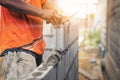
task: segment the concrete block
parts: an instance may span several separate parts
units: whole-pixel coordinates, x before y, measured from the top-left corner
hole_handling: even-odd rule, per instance
[[[55,68],[54,66],[52,70],[51,68],[51,71],[45,76],[43,80],[57,80],[57,79],[56,66]]]
[[[78,30],[79,24],[78,26],[79,22],[74,19],[71,20],[71,25],[69,31],[69,40],[70,42],[68,43],[72,43],[78,36]]]
[[[47,67],[42,64],[40,66],[36,68],[33,72],[30,73],[26,79],[23,80],[56,80],[56,67],[51,66]],[[51,78],[51,76],[52,76],[52,77]]]
[[[75,75],[74,80],[78,80],[78,67],[75,72],[77,72],[73,75]]]
[[[74,48],[74,50],[73,55],[74,53],[73,57],[75,57],[78,53],[78,41],[76,41],[73,48]]]
[[[56,41],[57,39],[56,44],[56,48],[59,49],[63,49],[64,51],[64,27],[62,27],[56,30]],[[62,26],[62,25],[61,24],[61,26]]]
[[[57,73],[57,80],[64,80],[64,67],[65,69],[64,64],[64,57],[57,65],[56,67],[57,71],[56,75]]]
[[[56,47],[56,36],[51,36],[53,37],[44,37],[46,44],[46,49],[55,49]]]
[[[65,55],[65,59],[64,63],[65,67],[64,70],[65,72],[64,73],[65,77],[69,69],[70,65],[70,61],[69,58],[70,60],[69,55],[70,55],[69,52],[69,50]]]
[[[74,75],[73,77],[72,72],[73,74],[72,69],[71,67],[71,69],[68,74],[70,74],[67,76],[69,76],[68,80],[73,80]]]
[[[54,25],[49,24],[45,24],[44,22],[43,31],[43,35],[46,35],[44,36],[49,35],[54,35],[55,34],[55,30],[53,26]]]
[[[69,64],[71,68],[71,64],[74,64],[73,63],[73,54],[71,50],[70,49],[69,58],[69,62],[70,64]]]
[[[69,44],[70,40],[69,35],[70,31],[70,27],[69,26],[65,26],[67,27],[64,27],[64,44],[65,48],[67,48]]]
[[[75,72],[74,67],[75,64],[73,63],[70,73],[71,72],[70,74],[71,78],[71,80],[74,80],[75,74],[74,76]]]

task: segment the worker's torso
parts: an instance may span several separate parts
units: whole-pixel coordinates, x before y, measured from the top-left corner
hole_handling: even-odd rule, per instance
[[[35,39],[41,36],[42,36],[42,29],[43,23],[41,18],[27,15],[27,16],[25,15],[16,13],[9,10],[3,7],[1,7],[0,25],[0,48],[2,51],[8,48],[10,48],[22,46],[31,42]],[[33,46],[35,47],[29,50],[31,50],[38,53],[38,54],[42,54],[44,50],[45,46],[44,40],[43,39],[38,42],[38,43]],[[28,4],[32,5],[39,8],[42,8],[42,4],[43,0],[31,0]]]

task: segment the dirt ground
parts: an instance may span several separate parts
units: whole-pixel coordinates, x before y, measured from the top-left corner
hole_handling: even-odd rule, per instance
[[[103,78],[101,69],[100,65],[101,67],[100,60],[100,54],[98,50],[91,50],[85,51],[87,50],[80,50],[79,55],[78,53],[79,57],[79,70],[80,68],[89,74],[94,76],[98,78],[97,80],[103,80]],[[79,71],[79,80],[91,80],[87,78],[83,75],[81,74],[80,73]],[[91,60],[94,61],[96,61],[91,63]]]

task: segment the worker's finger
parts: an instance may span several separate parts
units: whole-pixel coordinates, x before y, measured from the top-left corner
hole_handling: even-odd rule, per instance
[[[46,25],[47,24],[53,23],[51,24],[55,27],[53,28],[60,28],[60,26],[55,24],[55,23],[50,21],[46,21]]]
[[[48,20],[47,19],[46,24],[50,24],[51,22],[52,21]]]
[[[60,25],[62,21],[62,18],[61,13],[60,15],[57,11],[56,13],[54,13],[53,19],[56,24],[59,25]]]

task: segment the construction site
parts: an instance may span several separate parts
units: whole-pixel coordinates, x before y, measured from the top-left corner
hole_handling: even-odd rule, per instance
[[[45,41],[46,45],[46,47],[42,56],[42,61],[40,65],[38,66],[28,74],[21,78],[21,77],[17,71],[18,71],[18,69],[22,70],[23,72],[27,70],[24,67],[27,64],[21,63],[16,59],[17,53],[14,52],[15,54],[8,52],[8,54],[6,55],[1,55],[0,58],[0,80],[120,80],[120,61],[119,63],[120,55],[120,43],[119,39],[120,39],[119,35],[120,27],[119,29],[120,19],[120,0],[48,0],[48,1],[52,6],[58,10],[58,9],[68,17],[70,23],[60,24],[60,28],[54,28],[54,25],[50,24],[46,24],[47,21],[43,20],[43,37]],[[0,20],[2,23],[2,11],[0,8]],[[17,67],[21,64],[22,66],[23,64],[23,68],[22,68]],[[1,44],[0,47],[0,53],[2,53],[1,48]],[[6,72],[5,72],[1,69],[6,69]],[[2,32],[2,28],[0,28],[1,34]],[[35,64],[31,62],[31,66]],[[7,64],[3,64],[4,61]]]

